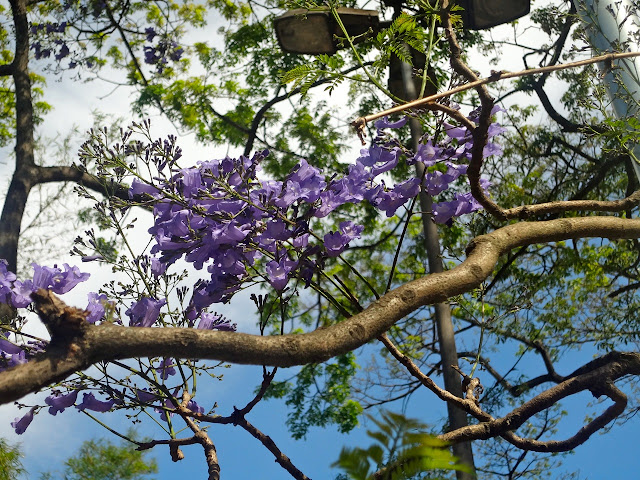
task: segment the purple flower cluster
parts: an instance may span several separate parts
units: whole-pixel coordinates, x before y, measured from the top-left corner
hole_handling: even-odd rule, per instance
[[[30,28],[30,35],[35,38],[30,45],[30,49],[34,51],[35,58],[38,60],[48,58],[53,54],[55,59],[59,61],[70,55],[71,52],[68,45],[62,37],[68,27],[68,22],[65,21],[61,22],[49,22],[38,24],[33,24]],[[42,41],[38,40],[39,37]]]
[[[45,404],[49,406],[48,413],[54,416],[73,406],[79,411],[90,410],[95,412],[104,413],[112,410],[115,404],[123,404],[124,392],[116,392],[117,399],[113,398],[105,401],[97,399],[93,393],[84,393],[82,402],[76,405],[79,391],[74,389],[65,395],[55,390],[45,400]],[[159,401],[164,407],[173,409],[175,407],[172,401],[162,395],[151,392],[145,389],[131,388],[137,405],[144,404],[153,404]],[[33,407],[22,417],[15,418],[11,425],[19,436],[23,434],[34,418],[34,414],[38,411],[40,407]],[[197,404],[195,400],[190,400],[185,407],[196,413],[204,413],[204,408]],[[175,370],[171,365],[173,361],[169,358],[165,358],[161,363],[162,368],[167,367],[173,371],[169,375],[175,374]],[[167,421],[167,413],[163,408],[155,407],[156,412],[160,413],[160,419]],[[172,394],[176,398],[180,388],[176,388]],[[163,374],[161,379],[165,380],[169,376]],[[174,415],[170,412],[169,416]],[[159,366],[156,370],[160,370]]]
[[[253,156],[201,162],[193,168],[177,168],[175,160],[156,162],[159,175],[152,184],[136,178],[130,189],[131,197],[146,195],[154,199],[154,224],[149,230],[155,241],[150,253],[155,257],[139,259],[141,267],[159,277],[177,260],[183,258],[197,269],[206,268],[209,275],[195,284],[184,316],[189,326],[209,330],[235,331],[236,326],[220,315],[205,312],[211,304],[228,301],[246,282],[265,281],[278,291],[283,291],[294,278],[308,284],[327,258],[338,256],[363,233],[364,227],[351,221],[342,221],[335,230],[318,237],[309,228],[314,219],[323,218],[345,204],[367,201],[390,218],[422,189],[434,196],[446,191],[450,200],[434,203],[433,215],[436,222],[445,223],[458,216],[478,210],[480,206],[469,192],[451,194],[450,186],[465,174],[473,146],[471,134],[465,129],[445,124],[445,138],[437,143],[427,139],[415,152],[407,152],[396,141],[383,137],[381,129],[402,127],[407,119],[392,123],[385,119],[376,123],[379,131],[377,140],[348,168],[345,175],[326,178],[321,171],[303,160],[281,181],[259,179],[260,164],[269,151],[259,152]],[[6,262],[0,260],[0,301],[21,309],[29,305],[31,293],[41,287],[59,294],[65,293],[90,276],[66,264],[62,268],[34,265],[33,279],[21,281],[8,271]],[[78,410],[107,412],[132,397],[134,403],[154,406],[164,420],[168,419],[166,410],[175,406],[163,393],[132,387],[130,398],[122,392],[107,392],[108,400],[99,400],[91,393],[84,393],[82,402],[77,404],[81,387],[64,394],[54,391],[45,401],[52,416],[73,406]],[[131,326],[150,327],[157,323],[166,300],[145,296],[133,302],[126,311]],[[0,337],[0,369],[27,361],[28,352],[38,348],[15,345],[7,334]],[[426,167],[425,179],[413,178],[387,186],[382,178],[398,165],[402,158],[410,165],[420,162]],[[90,292],[87,321],[95,323],[104,319],[107,296]],[[163,382],[176,374],[176,360],[165,356],[152,368]],[[40,407],[33,407],[21,418],[16,418],[12,425],[18,434],[23,433]],[[500,153],[500,146],[490,142],[483,150],[486,156]],[[186,408],[203,413],[204,409],[191,399]],[[489,137],[497,135],[503,130],[497,124],[490,126]],[[149,63],[163,63],[150,49]],[[148,28],[147,39],[150,43],[158,34]],[[171,394],[177,398],[178,388]]]
[[[63,395],[56,391],[46,398],[45,402],[49,407],[48,412],[54,416],[75,404],[77,400],[78,392],[79,391],[75,390],[65,395]],[[82,402],[74,407],[79,411],[90,410],[103,413],[111,410],[116,402],[114,399],[103,401],[96,399],[93,393],[84,393]],[[16,434],[22,435],[33,420],[34,414],[38,407],[33,407],[21,418],[17,418],[10,424],[15,430]]]
[[[15,274],[7,270],[7,262],[4,260],[0,260],[0,303],[6,303],[16,308],[26,308],[31,302],[31,294],[40,288],[52,290],[55,294],[63,294],[73,289],[78,283],[88,280],[90,273],[81,273],[76,266],[71,267],[65,263],[63,272],[56,264],[52,267],[41,266],[35,263],[31,264],[34,270],[33,278],[22,281],[18,280]]]
[[[31,304],[31,294],[40,288],[48,289],[58,294],[65,294],[81,282],[86,281],[89,277],[90,273],[81,273],[77,267],[71,267],[66,263],[63,270],[56,266],[50,267],[32,264],[34,271],[33,277],[24,281],[18,280],[15,274],[7,270],[7,264],[6,260],[0,260],[0,303],[6,303],[15,308],[25,308]],[[36,353],[43,349],[44,345],[40,342],[30,341],[26,344],[21,346],[9,340],[9,333],[0,334],[0,371],[26,362]],[[89,298],[89,304],[87,308],[90,312],[88,320],[94,323],[104,316],[104,304],[107,296],[90,293]]]
[[[133,303],[129,309],[125,313],[130,319],[130,326],[147,327],[151,327],[159,318],[161,308],[166,304],[166,299],[158,300],[148,297],[143,297],[138,301]]]
[[[146,64],[155,65],[158,73],[162,73],[165,67],[171,62],[178,62],[182,57],[184,50],[177,42],[162,37],[155,46],[144,46],[144,60]],[[152,42],[157,35],[157,34],[153,28],[147,28],[145,31],[147,42]]]
[[[445,139],[437,144],[427,141],[414,153],[407,153],[394,141],[383,141],[381,136],[370,148],[362,150],[360,156],[344,175],[327,179],[320,171],[303,159],[283,181],[261,180],[257,177],[261,162],[268,154],[266,150],[253,156],[201,162],[194,168],[179,168],[167,161],[157,166],[159,175],[154,184],[135,178],[129,191],[131,197],[145,194],[154,198],[154,226],[148,230],[156,240],[150,254],[159,256],[150,262],[162,265],[155,271],[160,272],[182,257],[199,269],[206,267],[211,277],[196,282],[188,312],[189,321],[194,321],[207,306],[219,302],[227,302],[246,281],[266,280],[278,291],[283,291],[293,277],[308,283],[325,258],[338,256],[355,239],[360,237],[364,226],[342,221],[338,231],[328,233],[321,239],[312,235],[309,226],[311,219],[325,217],[342,205],[367,201],[390,217],[420,191],[421,179],[412,178],[389,187],[379,177],[396,167],[403,156],[410,165],[420,161],[428,170],[421,187],[433,196],[442,193],[465,172],[473,145],[471,134],[465,129],[447,126]],[[469,193],[455,194],[455,200],[434,204],[434,219],[445,224],[453,217],[478,210],[480,206]],[[404,125],[404,120],[390,124],[386,119],[377,123],[378,129]],[[484,150],[487,155],[498,153],[500,147],[490,142]],[[498,126],[492,126],[491,137],[502,132]],[[264,270],[259,269],[256,262],[264,258]]]
[[[26,363],[32,355],[27,349],[8,340],[10,333],[0,334],[0,372],[14,366]]]

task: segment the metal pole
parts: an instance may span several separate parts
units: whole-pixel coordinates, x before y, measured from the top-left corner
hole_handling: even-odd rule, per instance
[[[598,53],[610,51],[636,51],[640,50],[638,39],[640,20],[637,1],[627,0],[573,0],[575,6],[592,46]],[[614,110],[618,117],[623,119],[632,116],[637,116],[640,110],[640,58],[617,60],[613,65],[599,65],[605,79]],[[636,175],[640,181],[640,144],[636,144],[632,151],[632,162]]]
[[[445,302],[434,304],[436,326],[440,351],[444,384],[446,390],[459,397],[463,397],[462,385],[460,375],[452,368],[458,366],[458,361],[450,305]],[[419,197],[422,214],[423,229],[429,269],[429,273],[438,273],[443,271],[443,263],[441,255],[440,244],[437,226],[433,220],[431,214],[433,201],[431,196],[422,188]],[[411,65],[401,61],[402,80],[406,100],[410,101],[418,98],[413,78]],[[452,450],[461,462],[471,467],[475,473],[475,468],[471,442],[453,444]],[[447,406],[450,430],[454,430],[468,425],[467,413],[448,403]],[[419,121],[412,116],[409,121],[411,134],[412,151],[417,152],[422,130]],[[457,480],[472,480],[476,478],[475,474],[456,471]],[[420,178],[424,177],[424,165],[416,161],[416,175]]]

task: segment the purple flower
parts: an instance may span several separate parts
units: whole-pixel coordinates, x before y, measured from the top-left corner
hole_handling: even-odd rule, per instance
[[[107,301],[107,296],[104,294],[98,294],[91,291],[88,295],[88,300],[89,302],[86,309],[89,313],[87,317],[87,322],[91,323],[95,323],[103,318],[105,314],[105,304]]]
[[[396,166],[401,152],[399,148],[397,147],[390,149],[385,148],[377,144],[373,144],[370,148],[361,150],[361,155],[356,161],[367,167],[373,167],[373,176],[386,172]]]
[[[360,225],[356,225],[351,221],[346,221],[340,223],[339,227],[343,234],[347,239],[347,241],[360,237],[360,235],[364,229],[364,226]]]
[[[433,207],[434,221],[441,224],[449,222],[453,217],[474,212],[482,208],[481,206],[470,193],[457,194],[454,201],[436,203]]]
[[[175,414],[172,412],[168,412],[165,410],[161,408],[157,408],[154,410],[160,413],[160,419],[164,421],[168,421],[168,417],[171,417]],[[171,400],[167,399],[163,402],[164,407],[171,409],[175,409],[175,406]]]
[[[50,414],[55,416],[59,412],[63,412],[65,409],[70,407],[75,404],[77,397],[78,391],[76,390],[66,395],[61,395],[57,394],[49,396],[45,399],[45,403],[50,406],[49,410],[48,410]]]
[[[269,282],[274,289],[281,291],[284,289],[288,282],[289,274],[294,270],[297,265],[296,261],[289,259],[287,255],[283,255],[279,261],[271,260],[266,266],[266,271]]]
[[[321,191],[326,185],[324,178],[319,169],[310,165],[303,159],[297,167],[296,170],[289,175],[284,183],[284,194],[279,198],[274,201],[275,205],[282,208],[288,207],[296,201],[303,200],[308,203],[314,203],[320,196]]]
[[[150,262],[150,266],[151,272],[155,277],[157,277],[165,273],[166,272],[167,264],[159,259],[154,257],[152,257]]]
[[[413,165],[417,161],[421,162],[427,167],[434,166],[438,158],[442,156],[442,153],[439,147],[436,149],[430,139],[427,142],[418,146],[418,150],[414,157],[406,159],[409,165]]]
[[[184,49],[173,42],[174,44],[172,45],[173,47],[169,54],[169,58],[173,61],[176,62],[180,60],[184,52]]]
[[[445,132],[450,138],[459,139],[463,139],[468,133],[467,128],[456,127],[444,122],[444,128]]]
[[[328,190],[321,193],[321,205],[315,210],[314,215],[315,217],[320,218],[326,217],[329,214],[334,210],[339,207],[346,203],[345,197],[340,193],[336,193],[332,190]]]
[[[201,173],[199,169],[195,168],[189,168],[187,169],[181,169],[180,172],[182,175],[182,192],[185,198],[190,198],[196,195],[202,187],[202,182]]]
[[[61,60],[70,54],[70,50],[66,43],[63,43],[59,51],[55,56],[55,59],[59,61]]]
[[[328,257],[336,257],[343,251],[351,240],[359,237],[364,228],[362,225],[354,225],[352,221],[340,222],[340,232],[330,232],[324,236],[324,244]]]
[[[8,303],[11,296],[13,283],[16,279],[16,275],[13,273],[8,271],[7,266],[7,260],[0,260],[0,303]]]
[[[378,209],[385,211],[386,217],[391,217],[395,214],[396,210],[419,192],[419,186],[420,180],[417,178],[413,178],[395,185],[393,190],[387,192],[382,190],[379,192],[375,198],[370,200]]]
[[[72,289],[81,282],[87,281],[92,274],[86,273],[80,273],[80,269],[75,266],[71,267],[65,263],[64,266],[64,273],[60,273],[53,278],[53,285],[51,290],[59,295],[66,293]]]
[[[136,388],[135,392],[137,399],[144,403],[149,403],[154,402],[157,398],[158,397],[154,394],[149,392],[144,389],[141,390]]]
[[[96,261],[96,260],[100,261],[104,260],[104,257],[103,256],[99,254],[94,254],[96,255],[83,256],[81,259],[82,262],[87,262]]]
[[[90,273],[81,273],[76,266],[71,267],[65,263],[64,266],[65,271],[63,273],[57,266],[51,267],[42,266],[32,263],[34,269],[33,286],[34,291],[39,288],[50,289],[57,294],[62,294],[66,293],[75,287],[79,283],[85,281],[90,277]]]
[[[190,400],[185,407],[195,413],[204,414],[204,408],[198,405],[194,400]]]
[[[160,314],[160,310],[166,303],[166,299],[158,300],[148,297],[143,297],[140,301],[134,302],[131,306],[125,313],[130,319],[130,326],[147,327],[151,327],[157,320]]]
[[[168,377],[176,374],[176,369],[175,371],[173,359],[168,357],[164,357],[159,366],[154,369],[160,374],[162,380],[168,379]]]
[[[24,364],[28,361],[25,350],[21,350],[19,353],[13,354],[7,354],[3,352],[0,352],[0,371],[6,370],[6,368],[10,368],[19,365]]]
[[[32,280],[28,280],[22,281],[16,280],[13,287],[11,297],[11,304],[16,308],[24,308],[28,306],[31,302],[31,293],[35,290],[33,284]]]
[[[197,329],[209,330],[214,329],[224,331],[237,331],[237,324],[231,322],[220,314],[213,314],[204,312],[201,314],[201,318],[198,324]]]
[[[131,186],[129,190],[129,198],[132,198],[136,195],[146,194],[154,197],[158,198],[162,195],[157,187],[144,182],[137,178],[134,178]]]
[[[11,355],[20,353],[24,350],[20,347],[2,337],[8,338],[9,334],[8,332],[0,335],[0,352],[4,352]]]
[[[113,399],[106,402],[100,401],[96,399],[92,392],[83,394],[83,402],[75,407],[80,411],[87,409],[103,413],[109,411],[113,406],[115,402]]]
[[[268,238],[283,241],[288,240],[291,236],[293,232],[287,229],[285,222],[278,218],[274,219],[274,220],[267,222],[265,231],[262,236]]]
[[[16,417],[14,421],[10,425],[15,429],[15,433],[19,435],[23,434],[32,421],[34,416],[34,412],[36,409],[36,407],[33,407],[21,418]]]
[[[145,30],[146,40],[149,42],[153,41],[154,38],[157,34],[153,28],[151,27],[146,27]]]

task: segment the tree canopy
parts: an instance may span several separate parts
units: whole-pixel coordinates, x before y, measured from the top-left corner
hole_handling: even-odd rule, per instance
[[[303,438],[311,428],[335,425],[343,433],[355,428],[365,410],[394,409],[418,391],[428,390],[447,418],[441,425],[429,425],[383,410],[372,448],[346,449],[336,464],[354,478],[423,478],[426,467],[454,470],[458,479],[557,476],[560,454],[578,448],[595,433],[634,416],[635,376],[640,373],[637,317],[640,276],[638,203],[636,95],[620,77],[636,63],[635,1],[608,7],[602,2],[539,1],[529,16],[513,24],[505,38],[463,28],[459,6],[447,0],[381,4],[382,30],[350,37],[337,8],[355,3],[86,0],[45,2],[14,0],[3,6],[0,142],[14,146],[15,166],[0,218],[0,331],[0,403],[17,402],[26,412],[11,425],[21,435],[39,415],[81,410],[107,426],[110,412],[123,411],[133,423],[149,417],[159,426],[157,438],[131,441],[142,451],[166,444],[174,461],[183,459],[182,445],[201,444],[211,480],[221,477],[213,433],[217,424],[235,425],[259,441],[294,479],[308,478],[250,416],[258,402],[284,400],[289,412],[286,422],[293,438]],[[125,128],[92,128],[76,156],[63,147],[59,164],[41,153],[37,133],[49,110],[43,74],[68,82],[105,79],[136,94],[129,113],[138,119]],[[25,255],[20,239],[29,198],[40,185],[71,183],[79,196],[79,220],[89,223],[70,248],[79,261],[97,263],[114,277],[88,293],[87,303],[72,305],[58,296],[80,289],[89,276],[76,266],[49,266]],[[323,10],[339,31],[336,54],[311,56],[282,53],[274,33],[273,19],[284,7]],[[200,384],[220,380],[226,363],[262,366],[263,380],[245,406],[202,405]],[[229,156],[217,160],[183,158],[179,137],[158,138],[144,116],[158,113],[203,144],[228,146]],[[602,8],[631,36],[612,40],[613,53],[593,51],[591,18]],[[214,313],[215,305],[229,302],[247,290],[254,304],[256,329],[238,332],[237,320]],[[597,399],[576,433],[559,428],[565,400],[586,391]],[[214,20],[223,21],[217,41],[203,41],[198,32]],[[37,315],[50,335],[34,336],[26,326],[27,317]],[[613,116],[612,101],[626,102],[627,116]],[[598,80],[607,74],[618,87],[613,94]],[[44,389],[49,393],[43,404],[25,396]],[[153,218],[147,233],[136,226],[138,217]],[[415,470],[409,456],[424,451]],[[442,449],[451,444],[458,463]]]

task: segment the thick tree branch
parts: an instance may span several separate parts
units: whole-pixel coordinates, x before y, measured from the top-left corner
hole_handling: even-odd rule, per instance
[[[88,173],[81,168],[74,166],[55,166],[53,167],[36,167],[35,175],[38,184],[57,182],[73,182],[83,186],[99,194],[118,198],[126,201],[130,201],[128,186],[116,183],[105,184],[104,181],[95,176]],[[139,201],[143,201],[142,196]]]
[[[199,358],[246,364],[289,366],[321,362],[337,355],[351,351],[378,337],[394,324],[408,314],[425,305],[441,302],[452,296],[467,292],[475,288],[491,274],[500,256],[510,250],[527,244],[559,241],[573,238],[596,237],[615,239],[640,238],[640,220],[611,217],[587,217],[554,220],[545,222],[523,222],[507,226],[489,234],[478,237],[469,245],[466,260],[451,270],[414,280],[391,291],[363,311],[338,324],[306,334],[265,337],[240,333],[173,328],[129,328],[108,324],[87,327],[81,336],[26,363],[0,373],[0,403],[8,403],[62,379],[97,362],[136,357],[172,356],[182,358]]]
[[[520,218],[522,219],[529,218],[536,215],[540,215],[573,211],[586,211],[619,212],[627,210],[637,206],[640,202],[640,190],[634,192],[629,196],[619,200],[609,201],[587,200],[580,200],[558,201],[534,205],[529,205],[511,208],[503,211],[505,218],[510,219]]]

